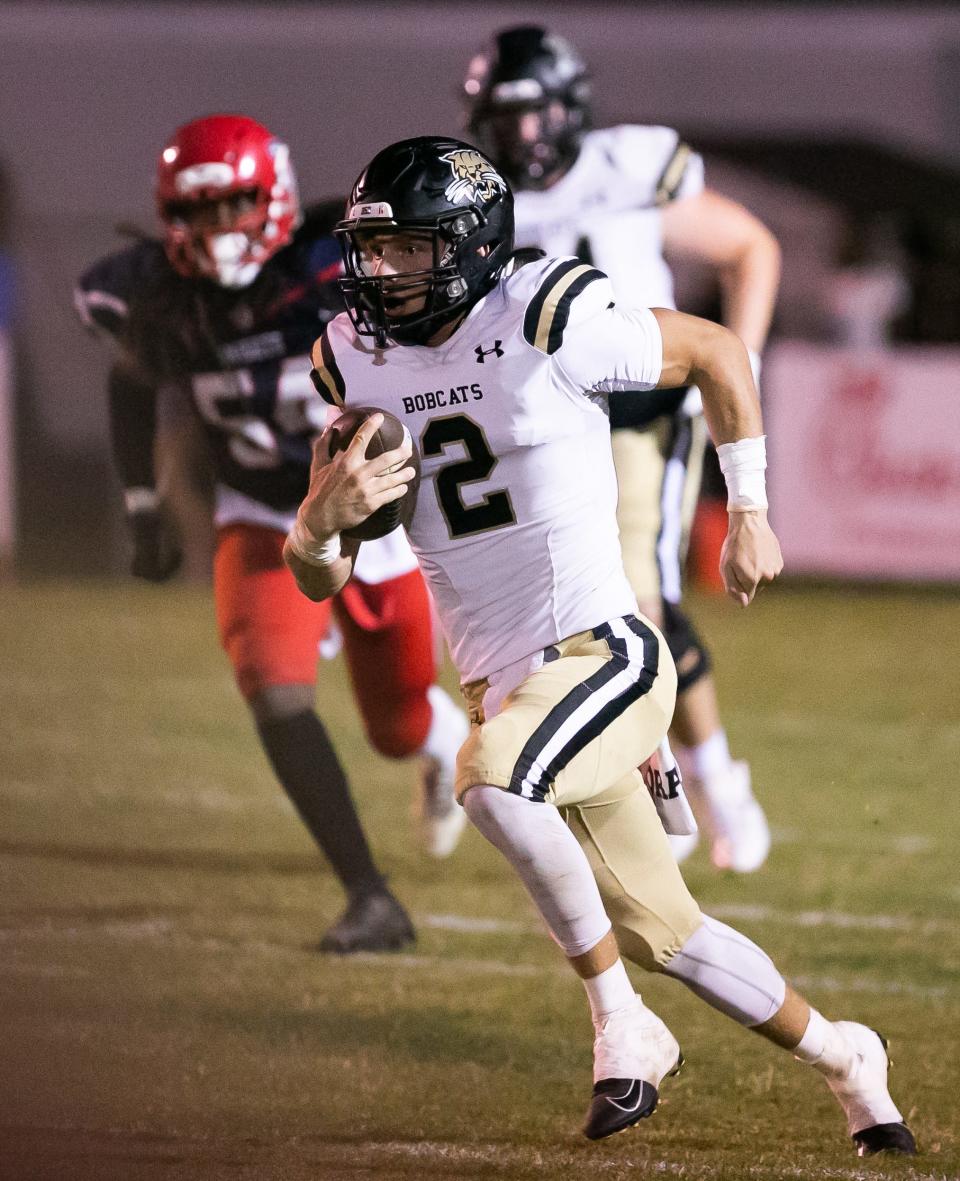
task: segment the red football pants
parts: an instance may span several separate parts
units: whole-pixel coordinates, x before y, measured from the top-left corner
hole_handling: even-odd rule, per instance
[[[341,632],[354,693],[371,746],[388,757],[404,757],[422,748],[433,714],[426,695],[436,676],[437,656],[431,602],[418,569],[379,584],[365,584],[353,579],[334,599],[315,604],[301,593],[282,559],[284,534],[266,527],[236,523],[219,531],[214,563],[214,594],[220,642],[230,658],[239,690],[248,701],[265,688],[276,685],[315,683],[317,673],[318,645],[330,626],[331,609]]]

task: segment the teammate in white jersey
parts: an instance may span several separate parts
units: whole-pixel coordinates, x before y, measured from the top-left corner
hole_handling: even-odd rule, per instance
[[[628,125],[590,131],[590,83],[584,63],[568,42],[538,27],[522,26],[501,31],[488,49],[472,59],[465,85],[471,134],[501,168],[515,191],[516,244],[543,248],[549,256],[575,255],[607,273],[620,300],[644,307],[674,307],[673,279],[663,253],[689,257],[715,270],[723,288],[725,321],[749,347],[756,376],[777,293],[780,249],[770,232],[740,205],[704,188],[702,160],[667,127]],[[662,625],[679,670],[678,703],[671,734],[711,837],[711,857],[716,866],[748,873],[765,862],[771,838],[763,811],[752,795],[748,764],[732,759],[721,719],[707,651],[681,607],[681,568],[700,483],[706,434],[696,389],[663,392],[647,406],[618,393],[610,398],[610,418],[620,491],[618,514],[625,567],[643,612]],[[697,836],[671,838],[679,861],[693,851]]]
[[[654,1111],[661,1081],[680,1067],[679,1043],[633,991],[619,954],[679,979],[714,1007],[815,1065],[838,1097],[860,1153],[915,1150],[913,1139],[886,1088],[887,1060],[882,1038],[862,1024],[827,1021],[790,987],[760,948],[734,930],[704,915],[686,889],[651,797],[678,803],[679,781],[664,742],[677,690],[675,668],[661,633],[639,614],[619,556],[615,518],[616,485],[605,408],[609,393],[697,382],[728,482],[730,522],[721,568],[730,595],[743,606],[782,568],[778,543],[766,521],[763,427],[745,348],[726,328],[669,310],[620,307],[605,274],[574,259],[527,260],[513,252],[512,196],[504,179],[478,150],[454,140],[423,137],[387,147],[360,174],[337,232],[345,249],[347,313],[334,319],[313,349],[316,385],[333,403],[376,405],[399,417],[418,442],[424,471],[405,525],[434,597],[463,682],[473,727],[458,756],[457,791],[472,822],[512,863],[586,989],[595,1025],[594,1089],[584,1133],[595,1140],[630,1126]],[[407,492],[409,445],[366,460],[367,445],[383,418],[375,412],[345,451],[331,457],[324,437],[315,444],[310,487],[286,544],[284,557],[308,598],[335,594],[351,573],[359,544],[340,535]],[[649,795],[637,768],[647,762]]]

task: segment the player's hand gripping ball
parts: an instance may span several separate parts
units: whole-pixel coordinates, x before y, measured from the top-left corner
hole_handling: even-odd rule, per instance
[[[365,459],[369,460],[400,446],[409,433],[404,425],[393,415],[376,407],[348,407],[329,428],[329,452],[331,456],[347,448],[360,427],[372,414],[379,413],[383,415],[383,422],[367,445]],[[420,481],[420,458],[414,446],[411,457],[401,463],[397,467],[414,467],[416,475],[408,482],[406,493],[398,499],[383,505],[358,525],[341,531],[344,536],[364,541],[383,537],[411,519],[415,505]]]

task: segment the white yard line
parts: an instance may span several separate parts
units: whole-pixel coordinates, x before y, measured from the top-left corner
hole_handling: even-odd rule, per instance
[[[925,999],[940,999],[950,996],[950,990],[945,986],[921,986],[908,981],[896,980],[878,981],[860,977],[853,977],[848,980],[841,980],[834,977],[821,977],[813,975],[790,976],[791,983],[804,990],[810,991],[867,993],[875,995],[907,996]]]
[[[9,914],[0,924],[0,942],[13,946],[61,941],[77,942],[103,940],[164,944],[170,947],[201,948],[209,953],[302,959],[315,953],[287,942],[214,935],[186,930],[181,920],[168,915],[142,916],[127,920],[112,916],[99,921],[94,913],[88,922],[58,925],[54,915],[22,926],[13,923]],[[455,958],[450,955],[360,953],[341,960],[343,968],[366,966],[428,971],[433,977],[442,974],[528,978],[567,977],[568,969],[558,964],[544,965],[503,961],[497,958]],[[802,926],[866,927],[870,929],[914,930],[927,934],[927,926],[911,924],[904,916],[854,916],[830,912],[805,912],[789,915],[764,907],[713,908],[715,914],[790,923]],[[855,974],[846,979],[829,976],[806,975],[792,978],[799,987],[813,991],[861,993],[882,996],[907,996],[932,1000],[952,999],[960,994],[944,985],[926,986],[903,980],[879,980]],[[541,933],[540,925],[454,915],[426,915],[419,920],[422,927],[471,933],[492,934]],[[0,962],[0,974],[34,974],[33,968]],[[61,969],[49,964],[48,971],[55,976]]]
[[[28,927],[0,927],[0,941],[16,946],[57,940],[76,942],[109,939],[126,942],[150,942],[171,947],[194,948],[198,946],[213,954],[252,955],[272,959],[283,958],[301,961],[315,953],[279,941],[220,938],[208,934],[187,932],[174,920],[158,917],[153,919],[117,920],[59,927],[50,920]],[[550,977],[568,979],[568,969],[558,964],[537,965],[474,957],[468,960],[454,955],[422,955],[414,953],[360,952],[341,961],[342,967],[383,967],[390,971],[405,970],[430,972],[433,977],[448,973],[454,976],[492,976],[528,979]],[[872,996],[941,1000],[950,999],[960,995],[945,985],[920,985],[908,980],[880,980],[859,976],[844,980],[836,977],[791,977],[792,982],[808,991],[868,993]],[[38,973],[37,968],[0,959],[0,976],[30,976]],[[473,929],[467,920],[452,915],[460,924],[454,929]],[[479,928],[485,933],[497,933],[489,919]],[[46,973],[56,977],[60,971],[58,966],[47,964]],[[510,932],[527,929],[520,924],[510,924]],[[431,926],[450,926],[436,921]],[[70,967],[63,974],[71,974]]]
[[[920,919],[905,915],[881,914],[853,914],[845,912],[822,910],[792,912],[758,904],[734,904],[711,905],[705,908],[710,915],[722,920],[768,922],[804,928],[827,927],[847,929],[902,931],[923,935],[957,931],[956,923],[932,919]],[[495,934],[524,932],[544,929],[535,920],[527,923],[489,918],[475,918],[446,914],[428,914],[417,917],[421,926],[435,929]]]
[[[956,923],[932,919],[920,919],[905,915],[885,914],[854,914],[839,911],[819,910],[792,912],[757,904],[734,904],[711,905],[707,909],[711,916],[724,920],[748,922],[766,922],[801,928],[825,928],[901,932],[925,936],[940,933],[956,933]],[[48,914],[42,919],[19,923],[15,912],[0,916],[0,941],[31,935],[57,934],[75,936],[94,931],[130,938],[147,937],[172,933],[178,922],[168,914],[142,915],[135,918],[99,917],[94,909],[85,921],[68,925],[59,924],[57,914]],[[514,934],[543,933],[543,925],[533,918],[529,921],[505,920],[490,917],[427,913],[414,916],[420,928],[471,934]]]
[[[401,1158],[441,1164],[496,1163],[498,1174],[508,1175],[509,1168],[530,1166],[532,1149],[501,1143],[463,1145],[450,1142],[374,1142],[354,1142],[350,1146],[351,1160],[369,1160],[379,1162]],[[650,1160],[647,1154],[634,1158],[618,1153],[615,1158],[605,1160],[594,1151],[587,1158],[585,1153],[559,1150],[553,1152],[537,1150],[545,1167],[569,1166],[571,1176],[579,1176],[589,1158],[589,1174],[601,1176],[609,1172],[625,1173],[629,1169],[637,1169],[637,1176],[676,1176],[706,1178],[732,1175],[729,1163],[715,1166],[699,1163]],[[866,1167],[824,1168],[784,1164],[739,1166],[737,1171],[744,1177],[798,1178],[802,1181],[867,1181],[876,1177],[876,1171]],[[951,1181],[945,1174],[911,1171],[909,1181]],[[340,1154],[335,1150],[328,1155],[335,1160]]]
[[[413,954],[395,955],[388,953],[361,953],[350,957],[350,962],[370,964],[371,966],[398,967],[429,970],[434,975],[446,970],[458,974],[495,975],[511,977],[549,976],[567,979],[570,975],[568,969],[559,965],[538,966],[483,959],[466,960]],[[814,975],[790,976],[791,982],[804,990],[888,996],[907,996],[929,1000],[949,999],[951,992],[946,986],[923,986],[900,980],[896,981],[877,980],[859,976],[844,980],[833,977],[821,977]]]
[[[548,1147],[504,1142],[396,1141],[351,1141],[347,1143],[322,1143],[309,1136],[287,1141],[275,1137],[267,1144],[246,1144],[236,1167],[263,1177],[314,1176],[353,1175],[357,1170],[381,1172],[392,1167],[420,1168],[419,1176],[453,1176],[458,1167],[468,1167],[470,1176],[481,1176],[470,1166],[483,1165],[482,1177],[510,1178],[522,1169],[553,1174],[562,1169],[571,1178],[630,1174],[640,1178],[650,1177],[719,1178],[764,1178],[789,1181],[877,1181],[878,1170],[872,1166],[820,1167],[813,1163],[753,1164],[709,1163],[703,1160],[655,1160],[643,1141],[642,1133],[636,1133],[639,1156],[629,1155],[621,1139],[611,1154],[585,1143],[580,1147]],[[35,1129],[17,1129],[24,1144],[54,1147],[69,1144],[79,1137],[89,1158],[100,1157],[105,1149],[109,1158],[129,1140],[138,1144],[138,1136],[128,1137],[124,1131],[55,1126]],[[237,1146],[235,1142],[169,1135],[150,1138],[165,1149],[177,1151],[174,1159],[182,1163],[177,1175],[194,1163],[225,1154],[237,1158]],[[956,1174],[920,1171],[904,1162],[893,1162],[878,1175],[903,1177],[913,1181],[956,1181]]]
[[[846,929],[900,931],[926,935],[946,931],[956,931],[956,924],[933,919],[919,919],[907,915],[885,914],[853,914],[846,912],[823,910],[792,912],[756,904],[720,904],[706,908],[712,916],[722,919],[770,922],[803,928],[827,927]]]
[[[914,856],[928,853],[937,850],[938,841],[930,835],[918,833],[901,833],[887,837],[873,832],[870,836],[870,849],[876,851],[888,851],[902,855]],[[774,845],[796,844],[801,843],[809,848],[826,849],[848,849],[850,845],[849,835],[844,832],[831,833],[822,831],[813,836],[807,831],[797,828],[776,826],[772,830]]]
[[[537,929],[544,929],[533,922],[522,922],[489,918],[463,916],[452,914],[429,914],[418,916],[418,922],[421,927],[470,933],[498,934],[503,933],[524,933]]]

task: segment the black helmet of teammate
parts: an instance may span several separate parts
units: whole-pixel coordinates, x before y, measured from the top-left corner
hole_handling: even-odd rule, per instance
[[[514,232],[513,196],[505,180],[482,153],[468,143],[445,137],[420,137],[397,142],[378,153],[356,181],[347,203],[345,218],[334,228],[344,254],[345,276],[340,282],[350,315],[358,334],[374,336],[382,348],[388,337],[400,344],[424,344],[444,325],[464,315],[493,285],[512,252]],[[363,262],[360,249],[366,237],[405,232],[431,235],[433,248],[432,267],[402,274],[371,275]],[[391,314],[390,307],[424,290],[427,296],[421,310],[407,315]]]
[[[516,189],[540,189],[546,187],[576,161],[583,134],[590,122],[590,84],[585,62],[566,40],[537,26],[519,26],[498,32],[491,46],[472,59],[464,85],[468,114],[467,125],[470,135],[487,151]]]

